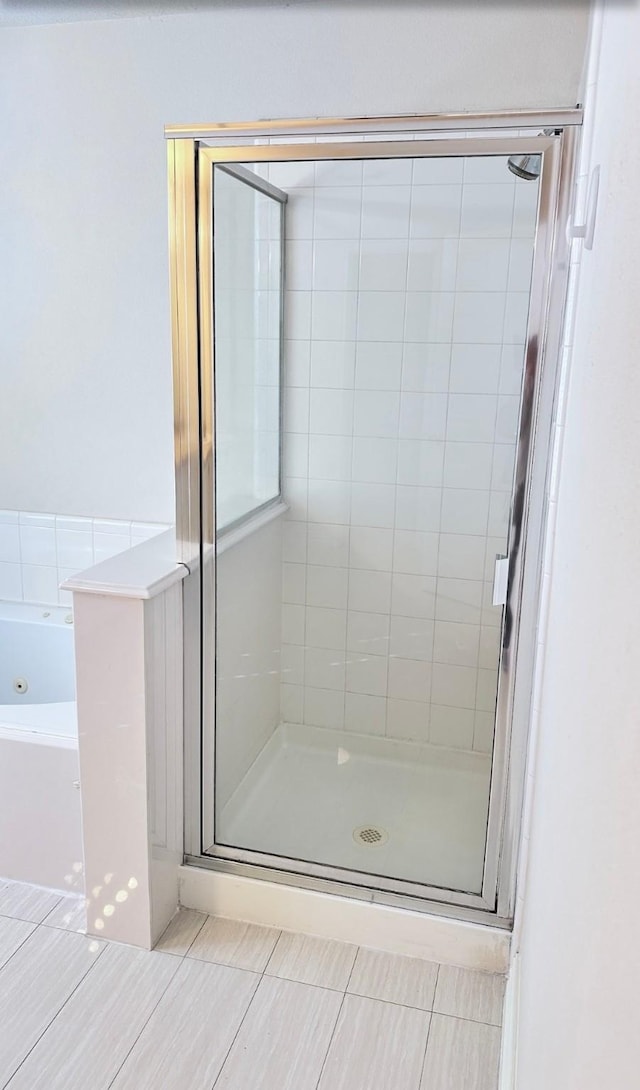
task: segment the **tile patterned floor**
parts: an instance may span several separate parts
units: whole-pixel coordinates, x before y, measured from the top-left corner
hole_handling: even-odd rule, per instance
[[[10,1090],[289,1090],[497,1090],[503,978],[183,910],[175,918],[152,953],[84,936],[81,903],[37,888],[0,880],[0,1087]]]

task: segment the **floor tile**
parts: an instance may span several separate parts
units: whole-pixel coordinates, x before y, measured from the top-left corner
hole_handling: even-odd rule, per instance
[[[6,917],[0,917],[0,968],[9,960],[35,928],[35,925],[21,920],[16,920]]]
[[[0,915],[35,923],[40,923],[61,899],[60,894],[20,882],[8,882],[0,890]]]
[[[317,1090],[418,1090],[431,1015],[425,1012],[354,995],[346,995],[319,1085]]]
[[[344,991],[347,985],[357,952],[357,947],[353,945],[290,932],[282,932],[266,969],[267,975],[274,976],[322,987]]]
[[[156,950],[181,956],[185,955],[198,934],[207,918],[206,914],[189,909],[182,908],[173,918],[156,945]]]
[[[187,956],[203,960],[210,961],[256,972],[262,972],[265,968],[279,936],[278,930],[220,917],[209,917],[202,928],[189,951]]]
[[[61,898],[59,902],[45,918],[42,922],[47,926],[55,927],[81,933],[86,933],[86,903],[84,896],[69,896]]]
[[[433,1014],[422,1080],[419,1090],[497,1090],[500,1046],[500,1031],[498,1027],[452,1017]]]
[[[361,948],[360,947],[348,988],[350,993],[427,1010],[432,1010],[438,972],[438,965],[428,961]]]
[[[323,1062],[336,1021],[342,1000],[340,993],[282,979],[263,977],[215,1086],[215,1090],[316,1090]]]
[[[187,959],[182,964],[111,1086],[112,1090],[211,1090],[260,979],[258,975],[234,968]]]
[[[440,969],[433,1008],[435,1012],[500,1026],[502,1022],[502,1010],[505,982],[504,977],[497,975],[484,973],[443,965]]]
[[[37,928],[0,972],[0,1085],[4,1085],[32,1048],[74,990],[103,954],[104,944],[97,940],[52,928]]]
[[[116,944],[107,946],[88,977],[77,988],[23,1063],[11,1083],[12,1090],[107,1090],[181,963],[179,959],[167,954],[150,952]],[[42,928],[42,932],[59,938],[89,941],[71,933]]]

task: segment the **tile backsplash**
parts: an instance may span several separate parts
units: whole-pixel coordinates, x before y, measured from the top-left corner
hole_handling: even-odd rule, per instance
[[[41,513],[0,510],[0,600],[21,601],[42,604],[71,604],[71,593],[59,589],[60,583],[80,571],[143,542],[168,528],[165,524],[114,520]]]

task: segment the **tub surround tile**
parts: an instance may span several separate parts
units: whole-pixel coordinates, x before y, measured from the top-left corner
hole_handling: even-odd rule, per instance
[[[46,605],[71,605],[72,599],[70,593],[58,590],[60,583],[92,565],[143,542],[167,529],[166,524],[137,522],[5,510],[0,512],[0,600],[21,601]]]

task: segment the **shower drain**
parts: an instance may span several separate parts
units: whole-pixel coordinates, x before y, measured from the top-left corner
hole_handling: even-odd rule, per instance
[[[387,831],[379,827],[372,825],[365,825],[354,829],[352,836],[355,842],[366,846],[374,846],[383,844],[387,842],[389,838]]]

